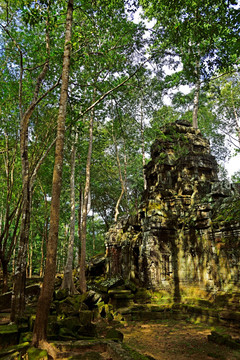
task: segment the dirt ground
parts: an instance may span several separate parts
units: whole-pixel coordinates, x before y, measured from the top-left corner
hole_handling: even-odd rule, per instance
[[[212,359],[227,360],[235,360],[240,359],[240,351],[233,350],[223,345],[218,345],[207,340],[207,335],[211,333],[211,330],[216,330],[220,332],[230,334],[234,337],[240,337],[240,333],[236,331],[221,327],[216,329],[206,325],[196,325],[182,321],[166,320],[162,320],[164,321],[151,323],[129,322],[125,328],[120,330],[124,333],[124,342],[131,347],[143,354],[152,356],[155,360],[183,360],[187,359],[192,360],[208,360]]]

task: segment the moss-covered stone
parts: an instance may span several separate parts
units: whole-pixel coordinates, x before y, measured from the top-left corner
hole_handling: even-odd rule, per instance
[[[32,332],[24,332],[20,334],[19,344],[20,342],[20,344],[22,343],[29,342],[29,344],[32,340]]]
[[[28,321],[29,330],[32,331],[33,329],[36,317],[36,314],[29,316]]]
[[[19,333],[18,328],[17,326],[13,324],[14,325],[1,325],[0,328],[0,348],[3,348],[8,347],[12,345],[20,343],[19,342]]]
[[[24,354],[29,347],[30,346],[29,342],[25,342],[17,345],[7,347],[7,348],[0,350],[0,358],[6,360],[13,360],[11,359],[17,360],[21,358],[21,354]]]
[[[118,341],[122,342],[123,341],[123,337],[124,337],[122,333],[119,330],[112,328],[108,330],[106,334],[106,339],[110,339],[114,341]]]
[[[38,297],[40,293],[40,289],[41,289],[39,284],[32,284],[27,286],[26,285],[25,293],[26,291],[26,296],[29,297],[33,298],[34,297]]]
[[[83,310],[79,311],[79,316],[80,324],[83,325],[87,325],[91,323],[93,318],[93,312],[89,310]]]
[[[81,359],[84,360],[103,360],[103,358],[98,352],[92,351],[88,351],[90,352],[86,352],[84,355],[83,354]],[[75,357],[71,358],[74,359],[74,358]]]
[[[58,321],[61,319],[58,319],[56,315],[50,315],[48,318],[47,331],[47,335],[50,336],[56,336],[59,332],[59,330],[60,326]]]
[[[124,283],[123,278],[119,276],[115,276],[115,277],[110,278],[98,284],[99,289],[104,292],[108,292],[109,290],[120,286],[125,284]]]
[[[60,289],[54,292],[54,299],[59,301],[65,299],[68,295],[69,293],[68,289]]]
[[[81,337],[86,338],[84,337],[92,338],[96,338],[97,336],[97,329],[95,324],[89,324],[87,325],[81,325],[78,330],[77,334],[78,338]]]
[[[59,329],[64,328],[69,330],[70,332],[77,333],[78,330],[81,325],[82,325],[79,318],[77,317],[75,317],[71,316],[73,317],[68,317],[64,319],[57,321],[57,326],[58,324]]]
[[[98,307],[98,311],[101,317],[108,320],[108,321],[112,321],[114,317],[113,312],[113,305],[111,304],[106,304],[102,302],[103,303],[100,303]]]
[[[148,355],[145,355],[141,354],[127,345],[128,344],[122,344],[123,349],[124,349],[131,358],[133,360],[155,360],[154,358]]]
[[[31,347],[27,350],[28,360],[48,360],[48,354],[46,350],[40,349],[33,347]]]
[[[217,333],[219,332],[213,331],[212,330],[211,335],[208,335],[208,341],[210,341],[220,345],[224,345],[229,347],[233,349],[240,350],[240,341],[234,341],[230,335],[222,334]]]
[[[134,282],[130,280],[126,280],[125,283],[125,288],[129,290],[131,290],[132,293],[136,293],[137,289],[137,287]]]
[[[149,303],[151,301],[152,293],[148,290],[144,288],[139,288],[136,293],[134,297],[135,302],[140,303]]]
[[[59,330],[59,331],[58,335],[50,337],[53,339],[53,338],[57,339],[55,340],[60,339],[65,341],[72,340],[76,340],[77,338],[77,334],[75,333],[70,329],[65,327],[61,327]]]

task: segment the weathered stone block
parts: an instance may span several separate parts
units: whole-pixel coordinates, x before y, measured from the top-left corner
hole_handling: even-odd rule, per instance
[[[0,349],[2,349],[19,343],[19,334],[18,327],[15,325],[0,325]]]

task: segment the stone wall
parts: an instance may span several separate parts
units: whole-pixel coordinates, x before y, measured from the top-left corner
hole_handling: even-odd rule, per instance
[[[236,289],[240,283],[240,252],[239,248],[240,236],[240,227],[237,222],[217,224],[214,220],[215,215],[219,209],[220,205],[236,191],[233,185],[220,183],[217,176],[217,164],[215,158],[211,155],[208,141],[203,138],[199,130],[194,129],[188,122],[178,121],[161,128],[162,135],[153,143],[151,150],[151,160],[146,167],[147,189],[143,194],[142,203],[136,215],[120,221],[107,233],[106,243],[107,259],[107,271],[110,276],[120,274],[127,279],[131,279],[148,288],[172,290],[176,301],[180,299],[181,287],[189,284],[211,291]]]

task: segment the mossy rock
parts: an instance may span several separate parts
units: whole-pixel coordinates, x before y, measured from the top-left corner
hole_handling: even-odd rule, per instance
[[[33,331],[33,329],[36,317],[36,314],[34,315],[29,316],[28,321],[29,330],[32,331]]]
[[[112,328],[108,330],[106,334],[106,339],[110,339],[111,340],[121,342],[123,341],[123,337],[124,337],[122,333],[119,330]]]
[[[22,343],[29,342],[29,344],[32,340],[32,332],[24,332],[20,334],[19,344],[20,342],[20,344]]]
[[[222,334],[217,333],[216,331],[212,331],[210,336],[209,334],[208,337],[208,341],[210,341],[220,345],[224,345],[229,347],[233,349],[240,350],[240,342],[234,341],[230,335]]]
[[[64,319],[60,320],[57,321],[57,325],[59,329],[63,328],[67,329],[71,332],[77,332],[80,326],[82,325],[79,318],[77,317],[71,316],[73,317],[68,317]]]
[[[57,314],[72,315],[77,315],[79,310],[79,305],[73,306],[75,305],[70,304],[64,300],[59,302],[55,302],[56,304],[56,312]]]
[[[126,282],[125,280],[125,287],[127,290],[131,290],[132,293],[136,293],[137,291],[137,287],[131,280],[127,280]]]
[[[22,317],[18,319],[17,324],[19,333],[26,332],[30,330],[29,325],[29,316],[24,316],[26,317]]]
[[[56,300],[60,301],[66,298],[66,296],[67,298],[69,294],[69,290],[67,289],[60,289],[54,292],[54,300]]]
[[[103,292],[107,292],[106,293],[111,289],[124,285],[124,281],[123,278],[118,276],[119,277],[116,277],[110,278],[98,284],[98,288]]]
[[[61,327],[59,330],[58,337],[57,335],[56,339],[58,338],[65,341],[72,340],[76,340],[77,338],[76,332],[75,334],[72,330],[68,329],[70,328]]]
[[[86,298],[86,296],[84,295],[75,295],[71,296],[68,296],[64,299],[60,301],[55,301],[56,309],[57,314],[74,315],[78,315],[79,309],[84,309],[82,310],[88,309],[87,305],[84,302]]]
[[[0,328],[0,348],[5,348],[19,343],[19,333],[17,325],[1,325]]]
[[[55,315],[51,315],[48,317],[47,332],[48,336],[54,335],[58,334],[60,326],[58,322],[57,316]]]
[[[127,345],[126,344],[122,344],[123,349],[124,349],[131,358],[133,360],[155,360],[154,358],[148,355],[144,355],[139,353],[135,350],[131,348]]]
[[[48,360],[48,354],[46,350],[40,349],[33,347],[31,347],[27,350],[28,360]]]
[[[38,297],[40,294],[40,289],[41,289],[39,284],[32,284],[28,286],[26,286],[25,292],[27,297],[34,297],[34,296]]]
[[[71,360],[103,360],[103,357],[97,352],[93,351],[89,351],[84,354],[76,354],[71,356]]]
[[[144,288],[139,288],[136,293],[134,297],[135,302],[144,303],[148,303],[150,302],[152,297],[152,293],[146,289]]]
[[[214,305],[211,301],[203,299],[197,299],[196,301],[199,306],[207,307],[209,308],[210,306],[210,308],[214,306]]]
[[[92,309],[96,308],[97,304],[102,301],[102,293],[101,295],[98,291],[92,290],[90,290],[86,295],[86,300],[85,298],[84,303],[89,307],[87,308]]]
[[[219,307],[226,307],[228,304],[229,299],[229,295],[224,293],[225,294],[217,294],[214,301],[214,304]]]
[[[97,336],[97,329],[95,324],[89,324],[87,325],[81,325],[78,329],[77,335],[79,339],[79,337],[96,338]]]
[[[230,321],[238,323],[240,322],[240,312],[237,312],[225,310],[219,313],[220,318],[224,320]]]
[[[86,325],[91,324],[93,317],[93,312],[89,310],[81,310],[83,311],[79,311],[79,316],[80,324],[82,325]]]
[[[21,355],[22,354],[26,353],[26,351],[30,345],[30,343],[29,342],[25,342],[20,344],[8,347],[4,349],[0,350],[0,358],[6,360],[15,359],[19,360],[18,359],[22,358]]]
[[[91,352],[87,352],[82,356],[82,360],[103,360],[103,358],[99,353],[92,351]]]
[[[113,308],[112,304],[107,304],[101,303],[101,304],[98,309],[99,311],[99,313],[102,318],[106,318],[109,321],[113,320],[114,316],[113,315]]]

